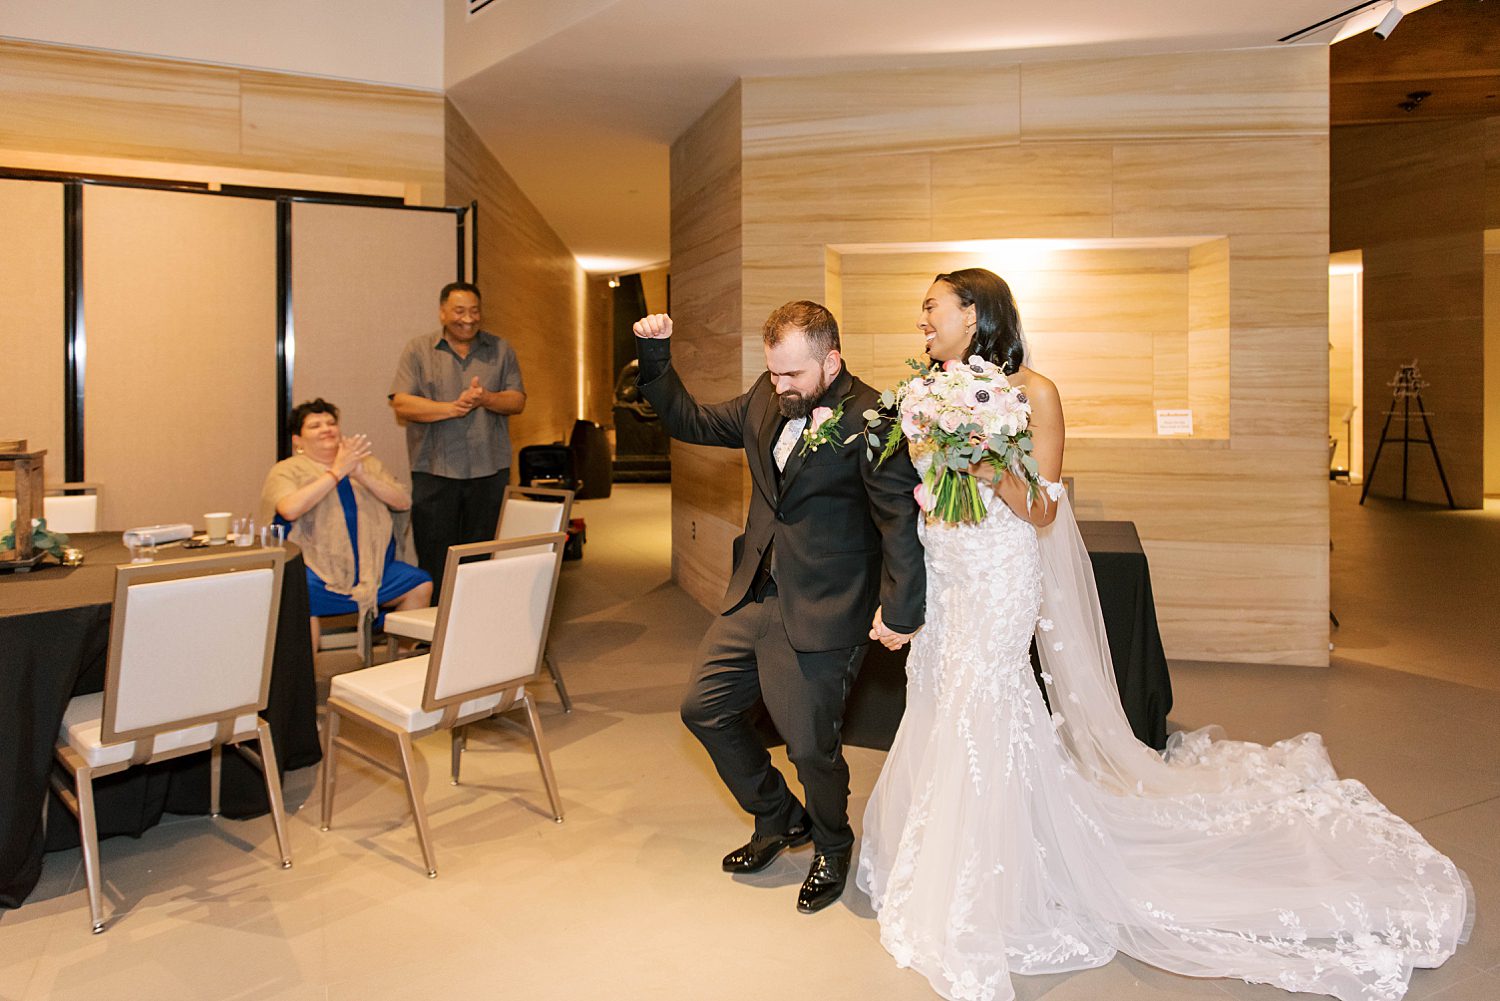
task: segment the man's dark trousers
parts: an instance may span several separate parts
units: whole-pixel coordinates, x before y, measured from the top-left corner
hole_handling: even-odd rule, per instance
[[[419,566],[432,576],[434,587],[433,604],[440,595],[447,551],[450,546],[494,539],[504,490],[509,480],[510,468],[504,468],[489,476],[470,479],[458,479],[417,472],[412,472],[413,484],[412,528]]]
[[[849,770],[842,751],[841,730],[846,699],[868,645],[809,653],[796,652],[788,639],[774,582],[747,596],[736,609],[715,619],[699,648],[694,673],[680,708],[683,720],[708,751],[722,780],[743,809],[754,816],[757,835],[779,834],[810,818],[815,846],[819,852],[842,853],[851,850],[855,839],[847,817]],[[805,809],[793,795],[753,726],[751,712],[762,698],[785,744],[807,798]]]

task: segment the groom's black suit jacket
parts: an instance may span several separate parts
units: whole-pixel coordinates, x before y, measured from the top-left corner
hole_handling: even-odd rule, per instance
[[[851,647],[866,642],[877,603],[889,628],[908,634],[924,623],[925,575],[913,489],[920,480],[903,446],[878,467],[859,437],[845,445],[842,440],[865,428],[864,411],[878,406],[879,393],[843,369],[814,406],[836,407],[847,398],[835,442],[804,452],[800,441],[779,475],[771,453],[784,425],[769,374],[764,372],[748,392],[723,403],[704,405],[692,398],[670,363],[670,339],[637,339],[640,390],[660,415],[670,436],[685,442],[745,449],[754,486],[744,532],[735,542],[733,573],[719,612],[733,611],[748,594],[769,547],[774,544],[776,583],[787,633],[794,650],[809,652]]]

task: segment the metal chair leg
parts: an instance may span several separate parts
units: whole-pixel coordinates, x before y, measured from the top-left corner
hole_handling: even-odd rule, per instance
[[[467,740],[467,732],[466,727],[457,727],[450,730],[451,758],[451,784],[457,786],[460,782],[460,773],[462,753],[466,748]]]
[[[321,786],[321,818],[320,829],[325,832],[330,829],[336,783],[337,737],[339,712],[330,705],[325,717],[323,766]]]
[[[564,820],[558,792],[549,757],[545,747],[541,728],[540,717],[528,693],[523,693],[522,700],[525,705],[531,738],[552,808],[555,822],[560,823]]]
[[[363,667],[369,667],[373,665],[373,643],[375,614],[368,611],[361,616],[360,623],[360,637]]]
[[[544,653],[543,661],[552,679],[561,701],[565,713],[572,713],[572,702],[560,672],[553,661],[550,651]]]
[[[416,786],[415,756],[412,739],[409,734],[403,732],[395,734],[400,753],[402,770],[410,805],[426,865],[429,878],[435,878],[437,874],[434,854],[432,848],[425,807],[420,793]]]
[[[260,765],[265,779],[272,817],[281,857],[282,869],[291,868],[292,861],[287,834],[285,811],[276,756],[269,723],[262,719],[257,719],[257,724]]]
[[[101,901],[101,880],[97,831],[91,769],[82,768],[74,771],[73,776],[77,799],[81,849],[84,862],[90,907],[92,932],[99,935],[104,929]]]
[[[216,744],[210,748],[210,771],[209,775],[210,785],[210,817],[215,818],[220,817],[222,774],[222,745]]]

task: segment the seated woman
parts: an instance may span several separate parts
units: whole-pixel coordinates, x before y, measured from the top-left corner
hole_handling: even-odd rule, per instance
[[[371,454],[366,436],[342,437],[337,407],[320,398],[297,405],[288,421],[296,454],[272,466],[262,490],[261,522],[276,521],[287,526],[288,537],[302,548],[306,568],[315,652],[319,644],[318,617],[393,608],[410,609],[428,606],[432,595],[432,580],[425,571],[396,559],[392,512],[410,509],[411,495]]]

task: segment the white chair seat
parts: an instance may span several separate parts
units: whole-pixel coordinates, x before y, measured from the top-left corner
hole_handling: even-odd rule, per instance
[[[331,683],[330,696],[390,723],[408,732],[415,732],[436,726],[442,718],[442,711],[425,712],[422,705],[429,656],[423,655],[334,676]],[[468,700],[460,705],[459,716],[463,717],[493,708],[501,702],[504,692]]]
[[[439,608],[435,607],[387,612],[384,622],[384,631],[389,635],[394,635],[422,641],[431,642],[434,637]]]
[[[59,745],[67,744],[94,769],[130,760],[135,749],[135,741],[107,744],[100,739],[104,696],[102,692],[72,698],[65,711],[59,735]],[[215,722],[160,733],[154,737],[153,750],[157,756],[181,748],[210,743],[219,729]],[[234,736],[254,734],[256,730],[256,715],[247,714],[234,719]]]

